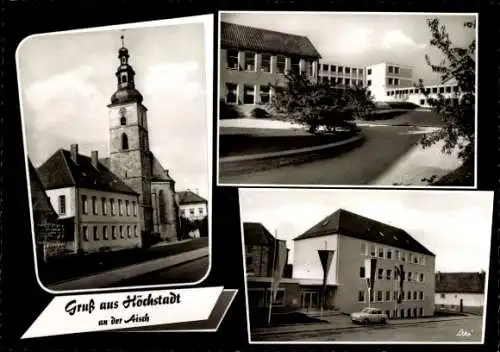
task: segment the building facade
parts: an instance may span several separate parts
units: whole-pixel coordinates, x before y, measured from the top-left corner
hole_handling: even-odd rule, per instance
[[[278,240],[260,223],[247,222],[243,224],[246,265],[248,302],[251,312],[252,309],[268,307],[271,301],[271,286],[273,279],[273,267],[277,267],[277,257],[273,258],[273,252],[276,256],[276,248],[279,243],[283,245],[285,241]],[[287,270],[283,270],[282,277],[280,281],[276,296],[276,300],[273,304],[273,309],[297,309],[299,306],[298,297],[299,283],[286,274]],[[289,258],[285,258],[285,263],[288,259]]]
[[[190,190],[182,191],[177,193],[180,212],[181,216],[192,221],[196,220],[200,220],[208,216],[208,201],[196,193]]]
[[[391,318],[420,317],[434,315],[434,295],[435,289],[434,274],[435,256],[403,230],[340,209],[327,217],[294,240],[293,278],[300,283],[300,303],[302,308],[319,308],[323,278],[323,269],[317,251],[321,249],[334,250],[334,255],[327,279],[326,307],[345,313],[356,312],[369,305],[381,309]],[[366,279],[372,274],[366,264],[374,259],[373,286],[370,296]],[[400,276],[401,268],[404,273]]]
[[[445,273],[437,272],[435,276],[436,286],[435,300],[436,308],[440,310],[452,311],[464,313],[472,313],[481,314],[484,312],[485,298],[485,293],[486,274],[484,271],[473,273]]]
[[[258,105],[265,109],[265,104],[269,103],[273,96],[273,86],[286,83],[285,74],[290,71],[304,73],[309,79],[316,81],[318,77],[318,66],[321,56],[307,37],[256,28],[221,21],[220,66],[220,97],[228,104],[236,105],[243,113],[248,114]]]
[[[354,87],[352,86],[362,87],[366,87],[366,71],[365,67],[359,66],[354,67],[352,66],[347,66],[324,60],[320,60],[319,64],[318,81],[326,84],[335,85],[338,87]]]

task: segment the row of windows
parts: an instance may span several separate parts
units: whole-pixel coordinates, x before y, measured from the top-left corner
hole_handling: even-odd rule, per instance
[[[387,70],[389,74],[399,74],[400,72],[400,71],[399,67],[392,66],[388,66]]]
[[[122,225],[118,226],[103,226],[100,235],[99,232],[99,227],[95,226],[91,227],[92,231],[93,240],[97,241],[101,239],[106,240],[112,239],[115,240],[119,238],[122,239],[128,238],[139,237],[139,229],[137,225],[129,225],[125,226]],[[82,229],[83,233],[83,238],[86,242],[90,240],[89,227],[83,225]]]
[[[398,86],[400,82],[399,79],[395,78],[396,79],[390,78],[387,79],[387,84],[391,86],[394,85],[394,86]]]
[[[243,104],[255,104],[256,102],[257,88],[260,94],[260,103],[265,104],[270,103],[271,89],[269,85],[263,85],[259,86],[255,85],[243,85]],[[231,83],[226,83],[226,103],[234,104],[238,104],[238,89],[237,84]]]
[[[362,76],[364,71],[362,68],[355,68],[339,66],[334,65],[322,64],[321,67],[322,72],[329,72],[343,74],[343,73],[348,74],[350,74],[354,76]]]
[[[189,214],[190,216],[194,216],[195,214],[195,210],[194,208],[190,208],[189,210]],[[204,215],[204,209],[202,208],[198,208],[198,215]],[[187,212],[186,213],[186,209],[182,209],[181,212],[181,216],[186,216]]]
[[[322,83],[327,84],[334,84],[336,81],[336,84],[345,85],[347,86],[356,85],[362,88],[363,84],[363,80],[359,80],[346,78],[336,78],[335,80],[335,77],[322,76],[321,79]]]
[[[460,103],[460,99],[456,98],[449,98],[445,99],[445,105],[451,105],[456,106]],[[426,100],[424,99],[420,99],[420,105],[424,105],[426,104]],[[427,104],[431,105],[431,103],[432,99],[428,99],[427,102]]]
[[[382,258],[380,259],[396,260],[416,264],[425,265],[425,259],[426,259],[424,255],[419,255],[412,253],[406,252],[399,250],[395,250],[378,246],[372,245],[370,246],[370,250],[368,253],[368,247],[366,243],[361,243],[360,250],[361,255]],[[379,232],[380,237],[384,237],[384,233]],[[396,236],[392,237],[397,240]]]
[[[384,269],[379,267],[377,274],[378,280],[384,280],[384,276],[386,280],[392,280],[392,279],[396,280],[400,279],[396,270],[394,272],[390,269],[386,269],[384,274]],[[411,272],[406,272],[408,273],[402,272],[402,279],[411,282],[424,282],[425,277],[423,273]],[[366,278],[366,270],[364,266],[361,266],[359,272],[360,278]]]
[[[91,198],[91,210],[93,215],[109,215],[113,216],[117,215],[122,216],[130,216],[132,215],[136,217],[138,212],[137,205],[135,201],[130,202],[128,199],[124,201],[120,199],[116,201],[115,199],[100,198],[100,202],[95,196]],[[89,205],[88,198],[85,194],[81,196],[82,202],[82,210],[83,214],[89,214]]]
[[[375,301],[380,302],[386,302],[397,301],[399,297],[399,291],[394,291],[386,290],[384,296],[384,291],[375,291],[371,298],[371,302]],[[402,301],[424,301],[424,295],[423,291],[402,291]],[[358,302],[367,302],[368,292],[360,290],[358,293]]]
[[[385,313],[389,318],[406,318],[419,317],[423,317],[424,315],[424,310],[421,306],[421,308],[414,308],[402,309],[398,311],[397,309],[391,311],[387,310],[386,309]]]
[[[447,93],[456,92],[460,91],[458,86],[447,86],[445,87],[441,87],[425,88],[425,92],[428,94],[433,93]],[[387,91],[387,96],[400,95],[416,94],[421,92],[422,91],[418,88],[412,88],[414,89],[392,90]]]
[[[240,52],[236,50],[228,50],[227,53],[226,68],[233,70],[256,72],[258,71],[263,72],[286,74],[286,63],[287,57],[282,55],[276,55],[276,64],[275,71],[273,72],[273,68],[271,64],[273,55],[264,53],[261,56],[260,65],[257,65],[257,53],[248,51],[244,53],[244,59],[241,60]],[[298,72],[300,71],[300,58],[296,57],[290,57],[290,70]],[[312,69],[312,61],[305,61],[305,67],[307,74],[311,75]]]

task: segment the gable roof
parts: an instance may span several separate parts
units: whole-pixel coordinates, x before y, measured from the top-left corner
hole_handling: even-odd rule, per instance
[[[97,170],[92,164],[91,159],[92,158],[78,154],[77,159],[78,165],[72,160],[70,151],[59,149],[46,161],[37,170],[44,189],[52,189],[70,187],[84,188],[97,190],[114,192],[127,194],[138,195],[132,188],[127,185],[108,169],[103,163],[99,162]]]
[[[275,238],[265,227],[263,224],[254,222],[244,222],[243,226],[245,245],[273,245]]]
[[[280,32],[257,28],[226,22],[221,22],[221,48],[231,48],[280,54],[284,54],[315,58],[321,58],[320,54],[309,39],[308,37],[293,34],[289,34]]]
[[[326,217],[301,235],[295,238],[294,241],[325,236],[338,233],[342,235],[382,244],[415,252],[433,256],[435,255],[426,248],[405,231],[399,228],[376,221],[348,211],[343,209],[339,209]]]
[[[195,193],[189,190],[185,191],[183,191],[177,192],[180,205],[184,205],[198,203],[208,203],[207,200]]]
[[[477,273],[478,272],[470,273],[463,272],[451,273],[441,273],[437,272],[435,276],[435,293],[484,293],[485,289],[485,272]]]

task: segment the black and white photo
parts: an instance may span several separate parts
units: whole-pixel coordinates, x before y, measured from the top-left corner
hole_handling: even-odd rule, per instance
[[[484,342],[493,212],[493,192],[478,191],[363,190],[240,188],[240,199],[249,337],[250,343],[428,343],[469,344]]]
[[[48,291],[76,291],[103,288],[172,285],[201,282],[210,270],[210,240],[212,145],[212,127],[213,15],[206,15],[169,20],[33,35],[21,41],[16,53],[27,168],[32,211],[33,243],[38,281]]]
[[[224,11],[219,13],[219,73],[218,184],[222,186],[282,185],[305,186],[370,186],[415,187],[430,186],[472,188],[477,186],[476,136],[477,114],[476,102],[477,60],[477,13],[454,13],[276,12],[236,12]]]

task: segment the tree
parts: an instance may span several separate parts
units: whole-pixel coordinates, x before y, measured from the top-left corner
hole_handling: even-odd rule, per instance
[[[353,114],[353,117],[357,119],[365,119],[369,117],[372,113],[375,108],[375,104],[373,96],[367,87],[363,87],[358,85],[351,86],[353,87],[346,88],[345,93],[346,104]]]
[[[441,93],[435,98],[431,98],[424,87],[423,80],[420,79],[417,86],[424,95],[432,109],[444,122],[445,126],[435,133],[424,136],[421,143],[424,148],[431,146],[440,141],[444,142],[442,151],[449,154],[457,147],[459,151],[458,157],[462,160],[462,166],[454,175],[441,179],[438,184],[470,185],[474,183],[475,137],[475,80],[476,76],[475,65],[476,42],[474,38],[466,48],[454,46],[444,25],[440,25],[439,19],[435,18],[426,20],[431,33],[430,45],[440,50],[445,58],[438,64],[433,64],[427,54],[424,59],[434,72],[441,74],[441,81],[444,83],[454,78],[458,86],[460,98],[456,100],[445,99]],[[475,30],[476,22],[464,22],[464,29],[469,30]]]
[[[310,133],[315,133],[320,125],[331,129],[338,126],[345,126],[345,121],[353,119],[345,108],[345,104],[338,90],[327,84],[314,82],[308,79],[304,74],[300,74],[294,71],[291,71],[285,75],[286,80],[286,84],[282,85],[273,85],[274,91],[273,98],[270,104],[270,109],[277,113],[286,114],[292,121],[308,125]]]

